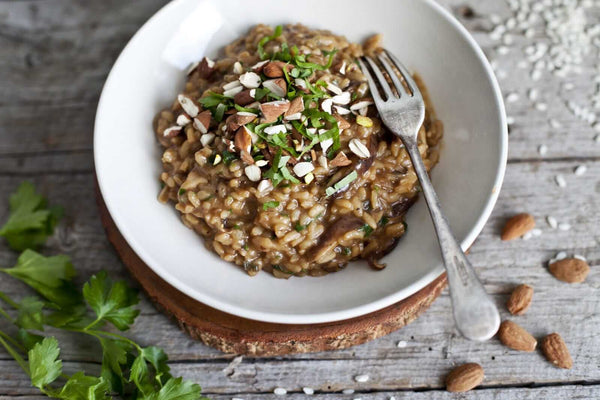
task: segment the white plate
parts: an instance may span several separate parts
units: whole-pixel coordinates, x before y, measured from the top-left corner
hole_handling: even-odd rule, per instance
[[[376,32],[383,33],[385,46],[398,56],[409,68],[419,72],[427,85],[436,111],[446,128],[440,163],[433,172],[433,181],[445,212],[464,249],[470,246],[484,225],[498,196],[505,169],[507,150],[507,133],[502,98],[491,69],[482,52],[464,28],[435,2],[413,0],[343,1],[304,0],[300,2],[257,0],[251,2],[178,0],[168,4],[146,23],[131,40],[116,62],[105,84],[96,115],[94,146],[96,172],[103,197],[114,221],[129,244],[149,267],[169,283],[200,302],[229,313],[256,320],[283,323],[318,323],[346,319],[375,311],[407,297],[427,285],[443,272],[437,241],[423,199],[408,214],[408,233],[397,248],[382,261],[389,265],[383,271],[374,271],[361,262],[350,264],[345,270],[317,278],[306,277],[279,280],[264,272],[250,278],[238,267],[221,260],[205,248],[200,237],[183,225],[173,207],[158,203],[160,164],[160,153],[150,124],[157,111],[169,105],[183,85],[185,66],[207,54],[214,57],[223,45],[242,35],[255,23],[277,24],[299,22],[314,28],[327,28],[357,42]]]

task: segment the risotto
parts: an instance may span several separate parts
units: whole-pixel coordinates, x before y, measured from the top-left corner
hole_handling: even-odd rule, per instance
[[[365,77],[355,61],[357,57],[379,51],[380,35],[373,36],[360,46],[328,31],[310,29],[301,25],[270,27],[258,24],[245,35],[225,47],[223,56],[214,61],[206,58],[190,68],[184,90],[168,109],[161,111],[153,121],[156,137],[163,148],[160,201],[173,203],[184,224],[202,236],[207,247],[225,260],[239,265],[251,276],[264,269],[281,278],[309,275],[317,276],[342,269],[352,260],[365,259],[375,269],[386,267],[377,260],[393,249],[407,229],[403,217],[417,198],[419,185],[403,143],[384,127],[373,104]],[[443,133],[442,123],[436,119],[423,86],[416,76],[426,102],[426,117],[418,136],[418,146],[426,166],[429,170],[438,160],[437,145]]]

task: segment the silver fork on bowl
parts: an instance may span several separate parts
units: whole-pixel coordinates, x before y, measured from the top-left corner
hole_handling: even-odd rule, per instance
[[[432,185],[417,146],[418,131],[424,121],[425,107],[421,93],[408,70],[389,51],[383,51],[376,55],[383,69],[370,57],[363,57],[358,60],[362,70],[367,78],[375,104],[383,122],[388,129],[401,139],[412,161],[413,166],[420,183],[433,222],[440,246],[449,284],[455,323],[462,335],[469,339],[482,341],[490,338],[497,332],[500,322],[498,310],[479,280],[472,266],[451,231],[447,220],[443,213],[437,196]],[[395,93],[384,75],[383,70],[387,72]],[[400,80],[398,74],[403,78],[406,88]],[[369,66],[375,77],[370,73]]]

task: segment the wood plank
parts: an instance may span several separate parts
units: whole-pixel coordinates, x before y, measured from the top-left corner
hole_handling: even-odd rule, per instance
[[[440,390],[414,391],[354,392],[354,394],[328,393],[317,393],[312,396],[308,397],[297,389],[289,393],[284,397],[275,395],[271,393],[251,394],[246,393],[221,395],[210,395],[211,400],[230,400],[234,397],[244,400],[279,400],[283,398],[287,400],[304,400],[308,398],[316,400],[350,400],[359,398],[373,400],[389,400],[393,397],[397,400],[422,400],[435,398],[437,400],[448,400],[460,398],[467,398],[473,400],[495,400],[499,399],[506,400],[537,400],[594,399],[600,397],[600,389],[596,386],[569,385],[557,387],[555,386],[532,388],[480,388],[465,394],[459,395]],[[47,399],[47,397],[36,395],[0,395],[0,400],[40,400]]]
[[[328,380],[344,387],[352,384],[352,374],[365,369],[380,381],[383,388],[406,387],[436,387],[440,385],[439,377],[444,375],[454,362],[479,361],[485,366],[487,376],[493,384],[524,384],[532,381],[545,383],[562,381],[599,380],[599,370],[587,368],[595,359],[589,349],[599,347],[600,339],[594,333],[600,329],[600,318],[595,311],[600,307],[597,291],[600,275],[594,267],[586,283],[579,285],[568,285],[558,282],[547,273],[544,262],[560,250],[569,248],[588,257],[597,266],[600,255],[596,237],[589,234],[597,230],[600,203],[593,202],[600,176],[600,162],[588,163],[588,174],[573,179],[584,179],[588,184],[568,185],[569,190],[559,191],[553,180],[554,173],[571,171],[575,163],[544,163],[544,165],[518,163],[509,165],[506,184],[492,218],[472,250],[471,258],[501,308],[514,284],[525,282],[532,284],[537,292],[529,314],[515,319],[538,336],[557,330],[564,336],[575,360],[575,369],[567,372],[554,368],[545,362],[539,354],[521,354],[507,350],[494,340],[486,344],[473,343],[460,338],[452,328],[449,298],[445,294],[418,320],[404,329],[371,343],[342,351],[288,357],[275,360],[244,360],[240,374],[252,375],[255,368],[262,370],[260,381],[283,370],[290,385],[300,376],[314,376],[322,387]],[[105,238],[99,223],[93,197],[93,180],[89,173],[69,175],[59,174],[32,175],[33,181],[53,202],[66,206],[68,217],[45,253],[66,252],[71,255],[82,277],[106,267],[116,278],[127,276]],[[181,371],[192,376],[205,374],[207,362],[213,365],[208,385],[216,385],[215,391],[231,387],[229,380],[215,372],[224,369],[230,359],[215,351],[190,341],[145,300],[142,304],[143,313],[130,335],[143,344],[154,344],[164,347]],[[545,232],[540,238],[503,243],[499,241],[497,231],[507,216],[514,212],[530,209],[533,197],[538,221]],[[567,232],[550,230],[541,219],[547,213],[574,224],[572,231]],[[66,348],[64,354],[66,360],[90,361],[89,342],[82,348]],[[12,191],[23,177],[1,176],[0,183],[3,192]],[[17,296],[23,288],[3,279],[0,283],[0,289]],[[0,264],[9,265],[14,261],[15,255],[3,248],[0,252]],[[399,349],[395,344],[401,340],[407,341],[407,348]],[[556,210],[557,200],[569,207],[563,210]],[[6,210],[6,197],[0,199],[0,210]],[[411,371],[403,377],[388,371]],[[412,372],[416,361],[422,368]],[[248,383],[243,380],[237,383],[241,387]]]

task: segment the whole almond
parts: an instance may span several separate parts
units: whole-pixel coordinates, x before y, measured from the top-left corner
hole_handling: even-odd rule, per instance
[[[450,392],[465,392],[470,390],[481,384],[484,378],[484,370],[478,363],[466,363],[455,368],[446,376],[446,390]]]
[[[555,278],[568,283],[579,283],[584,282],[590,270],[589,265],[585,261],[575,258],[568,258],[553,262],[549,266],[549,270]]]
[[[549,361],[560,368],[567,369],[571,369],[573,365],[573,362],[565,343],[561,336],[557,333],[553,333],[546,336],[541,342],[540,346],[543,353],[547,359]]]
[[[529,214],[525,213],[521,213],[514,216],[507,221],[502,232],[501,239],[504,241],[512,240],[516,238],[520,237],[531,230],[535,227],[535,221],[533,217]]]
[[[510,313],[514,315],[521,315],[525,313],[529,307],[531,303],[533,295],[533,288],[530,286],[525,284],[521,284],[514,289],[509,298],[507,302],[507,308]]]
[[[512,349],[520,351],[531,352],[535,350],[537,343],[536,339],[532,335],[519,325],[509,320],[501,322],[498,333],[499,340],[506,346]]]

